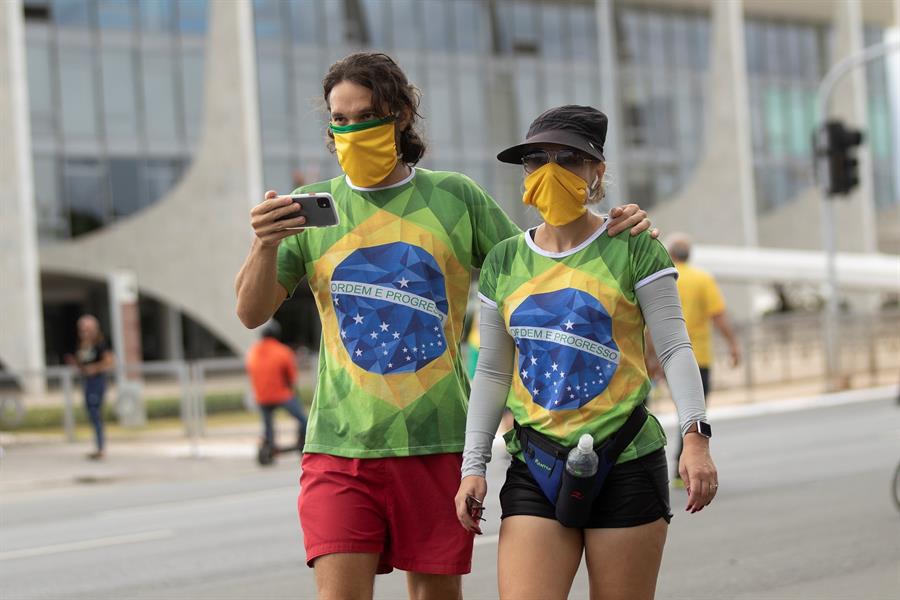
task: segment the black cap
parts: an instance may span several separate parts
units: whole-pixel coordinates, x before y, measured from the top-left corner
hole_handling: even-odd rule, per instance
[[[500,161],[513,164],[520,164],[522,156],[534,146],[545,143],[553,143],[572,147],[600,161],[605,161],[603,151],[607,130],[608,120],[606,115],[592,106],[566,105],[545,111],[532,122],[527,133],[525,141],[502,151],[496,156]]]

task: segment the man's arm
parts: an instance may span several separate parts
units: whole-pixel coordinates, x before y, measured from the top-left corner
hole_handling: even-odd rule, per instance
[[[725,311],[713,316],[712,320],[716,328],[726,339],[729,345],[732,362],[732,366],[735,367],[739,365],[741,361],[741,351],[739,343],[728,318]]]
[[[237,298],[237,314],[242,323],[249,328],[255,328],[267,321],[275,312],[287,296],[288,292],[277,282],[277,259],[280,240],[295,234],[297,230],[287,229],[301,226],[305,221],[304,217],[294,215],[299,207],[291,201],[290,196],[278,196],[276,191],[268,191],[265,196],[264,201],[251,210],[251,222],[255,235],[250,252],[236,278],[235,287]],[[293,214],[293,218],[286,218]]]
[[[250,252],[236,278],[235,287],[237,298],[237,314],[242,323],[248,328],[256,328],[271,318],[287,296],[287,291],[277,282],[277,260],[278,246],[264,246],[255,238]]]

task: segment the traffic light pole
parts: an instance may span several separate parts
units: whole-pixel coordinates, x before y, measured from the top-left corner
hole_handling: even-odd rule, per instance
[[[822,227],[823,245],[826,255],[826,307],[825,324],[826,379],[828,392],[841,388],[840,377],[839,326],[839,313],[836,259],[836,239],[834,223],[834,202],[828,199],[828,178],[822,167],[822,161],[816,156],[815,175],[823,196],[822,217]],[[817,133],[827,119],[830,99],[836,83],[847,73],[854,68],[890,53],[900,50],[900,41],[894,40],[871,46],[856,54],[846,57],[829,70],[819,86],[817,104],[819,125],[816,129]]]

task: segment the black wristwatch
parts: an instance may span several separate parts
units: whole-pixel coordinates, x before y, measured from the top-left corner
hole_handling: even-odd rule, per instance
[[[706,422],[701,420],[696,420],[698,421],[693,421],[686,432],[685,434],[695,432],[708,439],[712,437],[712,432],[710,424]]]

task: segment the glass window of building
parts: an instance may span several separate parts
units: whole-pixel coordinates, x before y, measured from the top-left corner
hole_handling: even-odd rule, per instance
[[[689,179],[700,157],[704,132],[704,96],[708,65],[709,43],[709,17],[706,13],[635,6],[624,6],[616,9],[621,108],[624,127],[622,149],[630,171],[625,178],[627,197],[638,198],[649,206],[676,193]]]
[[[362,26],[365,28],[367,44],[373,49],[378,50],[383,50],[387,48],[389,31],[388,8],[386,0],[358,0],[360,6],[361,20]]]
[[[320,4],[319,0],[289,0],[286,5],[290,12],[290,21],[291,27],[289,33],[290,38],[294,44],[307,44],[312,45],[318,43],[322,38],[321,32],[322,28],[318,25],[323,20],[319,18]],[[364,0],[364,4],[380,4],[382,0]],[[253,13],[258,16],[257,8],[255,4]]]
[[[145,49],[142,55],[144,106],[153,108],[145,111],[147,141],[171,147],[179,142],[175,87],[175,62],[171,52],[166,49]]]
[[[288,75],[286,58],[281,47],[271,48],[260,46],[259,50],[258,73],[260,90],[259,101],[260,122],[263,134],[266,139],[285,141],[291,138],[291,124],[288,118],[288,102],[291,96],[288,89],[291,79]]]
[[[825,26],[753,18],[746,21],[745,39],[756,192],[758,211],[765,212],[790,202],[813,183],[809,153],[809,138],[814,126],[814,110],[818,85],[823,74],[823,65],[827,64],[825,44],[826,30]]]
[[[181,90],[183,98],[185,125],[185,132],[189,143],[194,144],[199,140],[203,125],[203,105],[205,93],[204,86],[205,58],[203,43],[201,39],[199,44],[194,45],[183,44],[181,57]]]
[[[139,9],[139,16],[142,30],[149,32],[164,32],[171,31],[174,27],[174,5],[173,0],[140,0],[138,5]]]
[[[147,205],[158,200],[174,187],[184,167],[184,161],[179,159],[154,159],[145,160],[140,171],[142,194],[141,203]]]
[[[189,34],[199,34],[206,31],[207,19],[207,0],[180,0],[177,4],[178,22],[178,28],[182,33]]]
[[[84,0],[54,0],[53,4],[52,13],[55,23],[61,27],[71,27],[86,28],[91,26],[93,19],[91,12],[92,5]]]
[[[285,18],[287,13],[291,9],[290,5],[278,0],[254,0],[254,23],[257,45],[272,44],[279,44],[285,32],[285,25],[290,22]]]
[[[133,29],[135,25],[134,4],[130,2],[125,2],[121,0],[97,0],[97,18],[98,26],[102,29],[114,29],[129,30]]]
[[[42,35],[40,41],[29,37],[26,50],[27,68],[27,77],[29,92],[30,116],[32,135],[41,138],[51,138],[55,132],[56,112],[54,98],[54,82],[51,70],[51,51],[46,37]]]
[[[419,40],[422,35],[420,13],[420,0],[391,0],[392,48],[396,50],[415,50],[421,47]]]
[[[453,14],[453,19],[449,21],[456,43],[456,50],[461,53],[470,54],[468,53],[479,54],[489,52],[491,48],[490,35],[491,18],[487,6],[482,0],[456,0],[448,5]]]
[[[144,204],[145,198],[141,191],[139,176],[140,161],[134,158],[113,158],[108,161],[110,184],[113,202],[113,213],[116,218],[130,215],[138,211]]]
[[[41,239],[51,239],[68,237],[68,221],[65,209],[65,200],[59,190],[59,179],[58,164],[55,156],[36,154],[33,157],[34,183],[34,190],[36,205],[36,215],[38,222],[38,234]]]
[[[97,85],[94,64],[94,53],[89,45],[71,44],[64,47],[58,47],[58,69],[60,81],[59,88],[63,97],[61,104],[62,126],[64,137],[67,143],[97,142]]]
[[[137,103],[134,73],[135,60],[131,48],[111,47],[104,47],[101,52],[104,122],[107,140],[115,140],[123,143],[136,145],[138,132],[138,122]]]
[[[597,24],[594,4],[575,4],[567,8],[569,37],[571,42],[572,59],[576,62],[588,62],[596,64],[598,57],[598,46],[599,42],[596,28]]]
[[[106,174],[100,161],[95,159],[70,158],[65,160],[63,172],[63,182],[70,224],[70,230],[73,237],[98,229],[109,221],[108,191]]]
[[[450,32],[448,27],[450,12],[449,4],[443,0],[422,0],[421,5],[423,20],[425,47],[430,51],[436,53],[446,53],[450,48]]]
[[[557,4],[545,4],[540,8],[541,46],[540,50],[543,57],[553,60],[560,60],[568,58],[570,54],[568,25],[565,15],[569,7]]]

